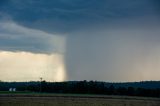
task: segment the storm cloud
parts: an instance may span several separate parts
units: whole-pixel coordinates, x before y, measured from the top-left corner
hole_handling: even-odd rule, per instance
[[[158,80],[159,78],[160,69],[159,65],[160,61],[159,55],[160,49],[160,30],[160,23],[159,19],[160,13],[160,2],[157,0],[66,0],[38,0],[40,1],[32,0],[23,1],[19,0],[2,0],[0,6],[0,14],[1,18],[0,27],[0,49],[14,52],[17,51],[24,51],[36,53],[58,53],[63,55],[68,78],[67,80],[92,80],[115,81],[128,81],[151,80]]]
[[[1,41],[0,44],[0,48],[1,50],[16,51],[25,51],[41,53],[50,53],[54,52],[63,53],[64,51],[65,42],[65,38],[54,34],[50,34],[42,31],[28,28],[21,26],[12,21],[8,20],[6,21],[0,21],[0,37]]]

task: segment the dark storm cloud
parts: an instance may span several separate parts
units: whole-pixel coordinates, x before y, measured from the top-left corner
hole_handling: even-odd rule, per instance
[[[40,0],[39,1],[33,0],[22,1],[20,0],[7,0],[9,1],[5,3],[4,2],[2,8],[1,6],[1,11],[5,13],[10,15],[15,21],[25,26],[36,28],[43,30],[45,30],[51,32],[59,32],[59,33],[71,31],[80,29],[81,28],[87,27],[90,25],[104,24],[108,24],[113,21],[127,18],[131,17],[142,16],[152,14],[153,10],[152,6],[155,1],[151,0],[140,0],[142,1],[136,0],[86,0],[46,0],[48,1]]]
[[[159,43],[160,39],[159,34],[160,23],[159,18],[160,13],[159,4],[158,0],[24,0],[9,0],[1,4],[0,11],[4,19],[10,19],[19,26],[31,29],[44,31],[48,33],[52,33],[51,36],[56,33],[61,36],[66,37],[66,46],[65,59],[68,76],[69,80],[82,80],[84,79],[120,81],[128,81],[148,79],[150,78],[146,75],[151,75],[151,79],[156,79],[159,77],[157,75],[156,78],[150,70],[155,70],[158,74],[158,68],[154,69],[154,67],[158,67],[154,63],[159,63],[159,58],[157,61],[153,61],[158,57],[159,50],[160,52]],[[35,39],[32,38],[33,34],[28,40],[29,42],[26,43],[26,35],[14,41],[9,37],[7,39],[3,38],[2,42],[0,43],[0,47],[8,48],[4,46],[8,44],[13,44],[17,48],[25,46],[34,47],[40,49],[35,51],[43,50],[50,45],[47,40],[51,38],[49,36],[43,40],[43,36],[38,39],[38,35]],[[21,50],[33,51],[31,47],[30,49],[23,49]],[[51,52],[53,51],[49,49],[45,49],[45,51]],[[36,44],[29,41],[36,41],[39,40]],[[24,46],[19,46],[21,44]],[[147,72],[143,71],[146,70]]]

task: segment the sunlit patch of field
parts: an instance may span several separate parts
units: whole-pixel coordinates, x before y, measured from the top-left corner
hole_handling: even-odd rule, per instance
[[[75,95],[69,94],[1,94],[0,97],[0,106],[159,106],[160,102],[160,98],[151,98],[135,97],[117,96],[111,96],[93,95],[83,95],[73,94]]]

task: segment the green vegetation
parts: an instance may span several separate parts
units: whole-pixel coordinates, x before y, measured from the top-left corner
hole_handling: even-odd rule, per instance
[[[14,93],[50,93],[75,94],[90,94],[107,95],[114,95],[131,96],[135,96],[152,97],[156,97],[160,98],[160,81],[139,82],[127,83],[112,83],[93,81],[77,81],[59,82],[50,82],[42,81],[41,83],[39,82],[0,82],[0,91],[7,91],[11,88],[16,88],[17,91],[20,91],[18,92],[11,92]]]
[[[31,94],[33,92],[21,91],[11,92],[9,91],[0,91],[0,94]]]

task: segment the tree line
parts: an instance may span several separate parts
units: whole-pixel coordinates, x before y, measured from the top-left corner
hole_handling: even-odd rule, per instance
[[[17,90],[18,91],[23,91],[36,92],[55,93],[68,93],[73,94],[71,93],[78,94],[94,94],[113,95],[135,96],[154,97],[160,97],[160,86],[159,88],[160,82],[155,83],[159,85],[156,86],[158,87],[152,88],[147,87],[146,88],[146,83],[150,84],[149,85],[154,83],[154,82],[143,82],[137,83],[137,85],[136,87],[134,82],[133,86],[127,86],[127,84],[130,85],[132,85],[129,83],[110,83],[94,81],[89,81],[83,80],[85,81],[77,81],[59,82],[45,82],[47,81],[37,82],[0,82],[0,91],[9,91],[7,90],[11,87],[15,87]],[[143,86],[139,87],[138,85],[145,85],[143,88]]]

